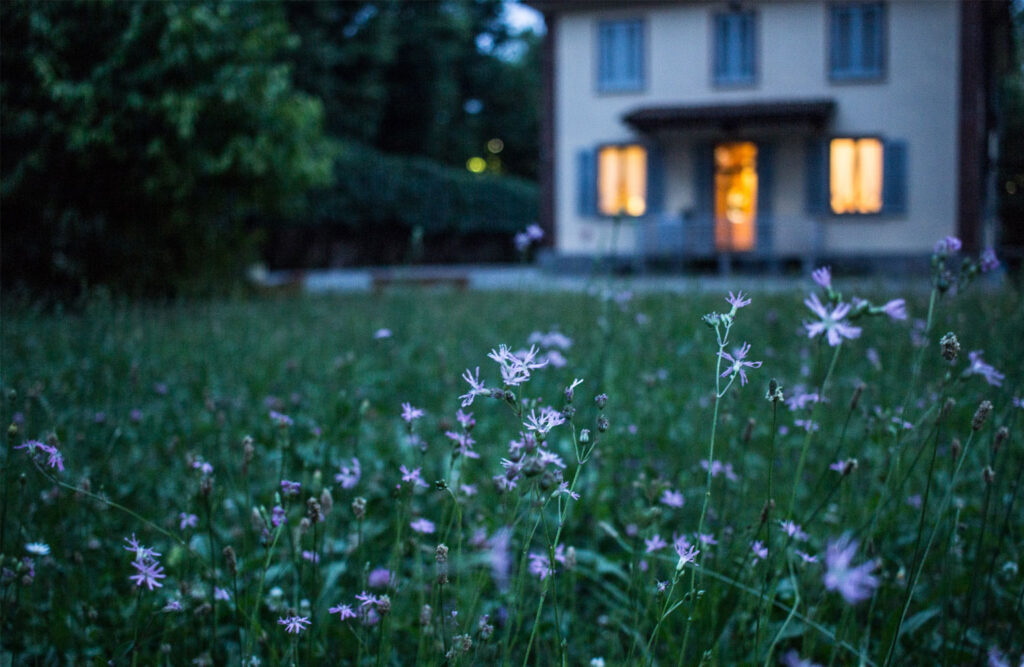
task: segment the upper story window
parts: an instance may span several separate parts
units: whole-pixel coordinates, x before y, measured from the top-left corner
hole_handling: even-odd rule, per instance
[[[598,75],[597,80],[599,92],[634,92],[644,89],[644,28],[642,19],[627,20],[601,21],[598,25]]]
[[[885,5],[880,2],[857,2],[830,5],[830,77],[835,80],[879,79],[885,75]]]
[[[735,11],[726,13],[722,13],[714,15],[714,83],[720,85],[753,84],[755,77],[755,14],[751,11]]]

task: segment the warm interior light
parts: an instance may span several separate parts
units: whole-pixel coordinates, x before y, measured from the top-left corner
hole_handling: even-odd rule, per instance
[[[598,200],[600,212],[604,215],[625,215],[635,217],[644,215],[646,210],[647,164],[647,150],[642,146],[634,145],[607,146],[600,149],[598,155]]]
[[[883,148],[880,140],[873,138],[854,139],[841,138],[830,141],[830,200],[832,212],[840,214],[849,213],[878,213],[882,207],[883,163]]]
[[[758,177],[756,164],[757,148],[753,142],[731,142],[717,145],[714,150],[715,166],[715,229],[716,247],[721,250],[738,251],[749,251],[755,247],[758,185]]]

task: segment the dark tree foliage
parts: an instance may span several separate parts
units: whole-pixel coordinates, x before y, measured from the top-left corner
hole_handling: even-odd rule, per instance
[[[309,187],[329,182],[330,158],[323,150],[320,102],[291,88],[289,69],[280,56],[295,43],[278,4],[201,1],[179,2],[29,2],[17,0],[0,4],[3,74],[0,93],[2,120],[2,268],[5,290],[20,284],[72,293],[84,285],[105,284],[136,295],[203,291],[235,275],[253,257],[252,237],[243,230],[244,219],[255,210],[285,212]]]

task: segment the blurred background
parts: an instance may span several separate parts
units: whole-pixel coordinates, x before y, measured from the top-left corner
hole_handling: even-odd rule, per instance
[[[2,253],[3,287],[68,295],[102,284],[132,295],[201,294],[230,291],[253,265],[293,269],[419,262],[501,262],[515,259],[514,234],[536,220],[542,18],[528,7],[500,0],[318,2],[5,2],[2,6]]]

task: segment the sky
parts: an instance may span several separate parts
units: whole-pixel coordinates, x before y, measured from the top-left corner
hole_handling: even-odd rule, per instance
[[[506,0],[504,12],[506,23],[512,27],[520,31],[532,28],[542,35],[545,29],[542,15],[531,7],[526,6],[515,0]]]

